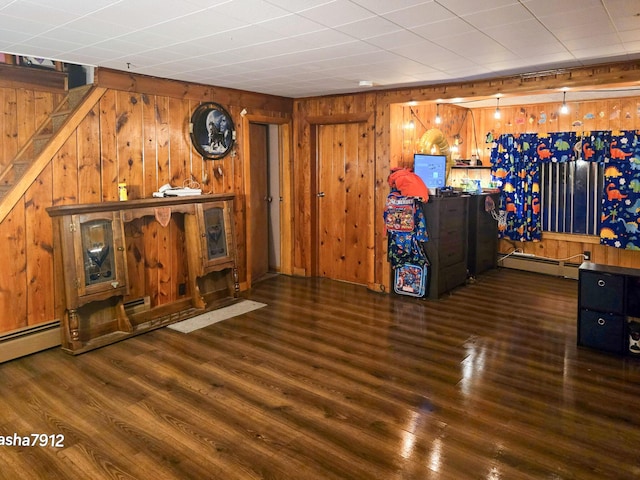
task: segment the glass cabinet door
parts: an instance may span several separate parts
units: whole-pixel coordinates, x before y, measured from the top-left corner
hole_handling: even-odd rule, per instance
[[[122,221],[117,213],[107,212],[81,215],[72,215],[71,222],[72,227],[70,232],[73,237],[73,258],[75,258],[75,290],[77,294],[79,304],[84,303],[83,298],[87,301],[108,298],[115,295],[121,295],[127,291],[126,272],[126,259],[124,245],[124,233]]]
[[[215,260],[220,258],[227,257],[228,251],[226,236],[225,225],[224,211],[223,207],[212,207],[204,210],[204,225],[207,257],[209,261]]]
[[[199,258],[200,266],[198,266],[197,275],[201,276],[210,272],[235,266],[235,254],[233,246],[233,236],[231,214],[231,201],[217,201],[209,203],[201,204],[196,207],[196,213],[194,221],[197,226],[196,234],[199,238]]]
[[[111,221],[105,220],[94,220],[81,224],[81,240],[83,251],[85,285],[92,285],[100,283],[113,281],[115,275],[115,271],[113,245],[113,234]]]

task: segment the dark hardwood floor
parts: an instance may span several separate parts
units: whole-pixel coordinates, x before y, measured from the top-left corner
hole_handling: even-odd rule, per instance
[[[386,479],[575,479],[640,479],[640,358],[617,357],[576,347],[577,281],[497,269],[436,302],[372,293],[358,286],[321,279],[273,277],[243,295],[269,306],[186,335],[164,328],[75,357],[54,349],[0,365],[1,436],[64,435],[63,447],[0,446],[0,479]]]

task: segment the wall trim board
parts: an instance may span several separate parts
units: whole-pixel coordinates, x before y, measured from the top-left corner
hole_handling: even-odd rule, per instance
[[[377,92],[386,103],[405,103],[410,100],[417,101],[434,101],[438,99],[473,96],[478,97],[495,95],[499,93],[517,95],[539,93],[551,90],[557,91],[564,87],[576,88],[587,87],[600,87],[609,85],[622,86],[632,85],[640,81],[640,64],[636,61],[631,61],[570,68],[562,68],[509,76],[441,84],[424,87],[411,87],[400,89],[378,90]]]
[[[53,70],[32,68],[28,67],[0,64],[0,87],[15,88],[32,88],[45,91],[64,94],[67,86],[67,76],[65,73]]]

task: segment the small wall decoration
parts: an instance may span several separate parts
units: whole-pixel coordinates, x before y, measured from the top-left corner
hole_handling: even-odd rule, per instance
[[[18,59],[19,64],[23,66],[52,69],[55,69],[55,64],[52,60],[41,58],[26,56],[19,56]]]
[[[232,119],[228,112],[221,105],[211,102],[198,105],[191,118],[190,133],[192,142],[196,150],[206,159],[220,159],[227,155],[231,150],[234,144],[236,136]]]

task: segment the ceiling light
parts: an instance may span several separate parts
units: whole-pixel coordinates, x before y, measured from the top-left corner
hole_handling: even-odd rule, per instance
[[[373,86],[373,82],[369,80],[363,80],[359,81],[359,86],[364,87],[371,87]]]
[[[441,124],[442,120],[439,113],[439,104],[437,104],[436,107],[437,107],[435,121],[436,124]]]
[[[495,119],[499,119],[501,118],[501,114],[499,106],[499,96],[497,99],[497,104],[496,109],[494,113],[494,117]]]
[[[569,113],[569,109],[566,103],[566,92],[567,91],[563,92],[563,101],[562,105],[560,109],[560,113],[565,114]]]

